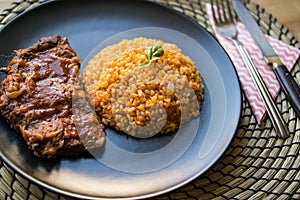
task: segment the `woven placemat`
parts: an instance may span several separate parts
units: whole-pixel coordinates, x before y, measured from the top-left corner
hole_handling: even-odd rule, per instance
[[[288,122],[288,127],[292,133],[288,139],[278,139],[268,117],[262,127],[258,125],[247,100],[243,94],[242,117],[236,135],[230,146],[219,161],[208,171],[203,175],[187,185],[167,194],[155,198],[160,200],[169,199],[282,199],[300,199],[300,122],[291,108],[283,92],[280,92],[276,100],[276,104],[283,114],[284,119]],[[0,199],[68,199],[68,198],[44,189],[37,185],[29,181],[14,171],[0,159]],[[264,9],[252,3],[248,0],[247,5],[250,10],[266,33],[289,44],[299,48],[298,42],[292,34],[270,14],[266,13]],[[205,9],[205,5],[209,0],[157,0],[161,3],[171,7],[183,13],[192,18],[208,30],[212,31]],[[4,12],[0,14],[0,26],[2,26],[10,20],[22,12],[44,1],[30,0],[26,1],[21,0],[13,2]],[[299,59],[291,73],[300,84],[300,63]]]

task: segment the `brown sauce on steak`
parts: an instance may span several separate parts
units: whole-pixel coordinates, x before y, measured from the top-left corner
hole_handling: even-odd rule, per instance
[[[79,71],[80,64],[81,60],[77,57],[75,52],[69,45],[67,38],[59,36],[42,38],[35,44],[25,49],[15,51],[15,55],[8,66],[9,70],[7,76],[2,82],[2,87],[0,93],[0,107],[2,115],[12,124],[13,128],[20,131],[28,146],[32,150],[36,156],[50,158],[59,155],[76,155],[90,148],[101,147],[105,140],[104,126],[100,122],[97,116],[93,114],[92,109],[87,103],[84,91],[80,88],[75,91],[75,85]],[[75,103],[77,109],[72,111],[72,103]]]

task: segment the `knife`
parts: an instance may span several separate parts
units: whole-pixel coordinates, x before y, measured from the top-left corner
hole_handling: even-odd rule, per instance
[[[274,50],[269,43],[265,37],[262,31],[241,0],[233,0],[233,5],[237,14],[243,23],[247,28],[253,38],[256,42],[260,49],[268,65],[272,67],[280,85],[284,92],[288,100],[296,113],[296,114],[300,119],[300,89],[298,85],[292,76],[289,71],[276,54]]]

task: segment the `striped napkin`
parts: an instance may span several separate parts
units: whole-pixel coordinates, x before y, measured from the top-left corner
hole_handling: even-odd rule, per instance
[[[216,34],[216,37],[220,43],[224,48],[228,54],[232,61],[235,67],[239,77],[241,85],[243,89],[253,111],[258,123],[262,122],[266,114],[266,109],[252,80],[241,57],[238,52],[231,40],[224,37],[217,33],[214,22],[213,18],[211,5],[207,3],[206,7],[210,22]],[[245,47],[250,55],[253,61],[256,65],[268,88],[273,98],[274,98],[279,94],[280,86],[273,71],[266,63],[259,48],[257,47],[255,42],[246,28],[241,22],[235,22],[239,33],[238,38]],[[278,40],[266,35],[267,39],[270,43],[279,57],[289,70],[291,70],[299,57],[300,53],[300,50],[294,47],[288,45]]]

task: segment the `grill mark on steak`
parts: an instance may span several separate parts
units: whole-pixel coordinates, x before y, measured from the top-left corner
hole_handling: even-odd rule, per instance
[[[87,149],[101,147],[105,140],[105,134],[104,127],[88,103],[84,91],[79,87],[74,87],[78,77],[80,64],[81,60],[77,57],[75,52],[70,46],[67,38],[59,36],[44,37],[28,48],[15,51],[15,55],[8,66],[9,70],[7,76],[2,82],[2,87],[0,93],[0,107],[2,115],[12,124],[13,128],[20,131],[28,146],[34,153],[37,157],[50,158],[60,155],[67,156],[79,154]]]

